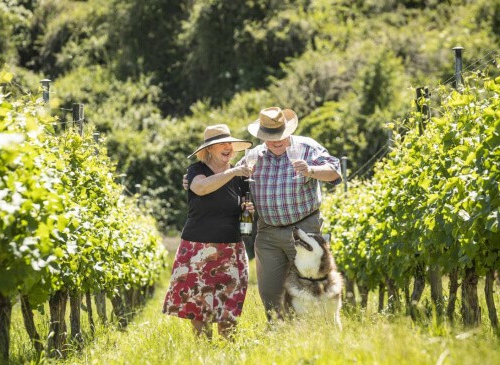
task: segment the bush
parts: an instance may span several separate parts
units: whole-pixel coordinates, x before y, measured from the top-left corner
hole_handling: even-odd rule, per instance
[[[222,101],[226,101],[239,91],[265,87],[268,83],[267,75],[281,75],[279,65],[290,57],[296,57],[304,51],[311,37],[311,28],[299,8],[300,1],[273,2],[261,1],[250,2],[243,0],[229,2],[219,0],[206,3],[199,3],[181,39],[185,44],[186,60],[182,78],[187,82],[186,95],[189,101],[193,101],[209,97],[214,104],[219,105]]]

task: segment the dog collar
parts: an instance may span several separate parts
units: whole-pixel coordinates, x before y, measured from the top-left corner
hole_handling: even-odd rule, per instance
[[[318,278],[314,279],[316,278],[303,277],[297,274],[298,278],[314,282],[323,281],[327,279],[328,277],[328,275],[325,276],[321,278]]]

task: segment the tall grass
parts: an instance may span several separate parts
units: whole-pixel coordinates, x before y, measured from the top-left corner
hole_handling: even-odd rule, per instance
[[[366,312],[352,314],[342,313],[343,331],[339,332],[335,327],[331,315],[318,313],[301,319],[269,326],[266,321],[256,286],[255,265],[252,261],[249,291],[234,340],[230,342],[215,335],[212,340],[195,338],[188,321],[161,314],[162,303],[168,284],[168,273],[157,289],[153,298],[125,330],[117,330],[114,326],[99,327],[94,339],[89,339],[81,352],[73,351],[66,360],[50,360],[42,359],[41,363],[74,364],[500,364],[500,342],[492,333],[483,309],[485,324],[477,330],[465,332],[460,328],[454,328],[446,324],[438,325],[430,321],[422,325],[415,326],[407,316],[392,317],[376,313],[375,295],[370,296],[371,304]],[[33,351],[23,332],[22,319],[18,313],[14,313],[13,338],[14,343],[12,356],[14,364],[28,362],[33,356]],[[497,303],[500,296],[496,293]]]

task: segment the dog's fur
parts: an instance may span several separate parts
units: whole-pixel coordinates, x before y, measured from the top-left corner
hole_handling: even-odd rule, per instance
[[[293,235],[296,254],[294,262],[285,280],[285,308],[294,312],[298,315],[303,314],[318,307],[318,305],[332,303],[333,306],[334,320],[339,329],[342,328],[340,319],[341,299],[342,288],[343,282],[341,274],[337,271],[335,263],[328,244],[320,234],[308,234],[299,228],[293,227]]]

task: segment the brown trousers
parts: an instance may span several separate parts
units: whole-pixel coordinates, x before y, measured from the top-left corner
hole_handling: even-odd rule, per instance
[[[295,257],[296,252],[293,244],[292,229],[294,225],[309,233],[320,233],[322,222],[323,221],[318,210],[318,212],[292,225],[283,227],[277,227],[268,225],[259,218],[257,226],[257,233],[254,245],[255,249],[256,267],[259,293],[265,309],[268,321],[275,317],[282,318],[283,314],[284,282],[289,269]]]

